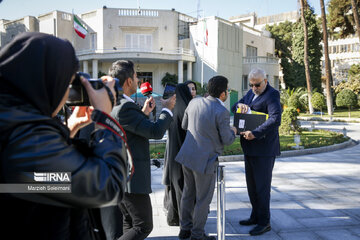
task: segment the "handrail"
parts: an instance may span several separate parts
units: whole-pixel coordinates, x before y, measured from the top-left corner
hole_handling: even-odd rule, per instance
[[[114,47],[111,49],[92,49],[82,50],[76,51],[76,54],[79,55],[92,54],[111,53],[132,52],[143,52],[161,54],[182,55],[194,56],[194,51],[190,49],[181,48],[177,48],[168,50],[161,50],[155,51],[151,49],[145,48],[130,48],[118,47]]]
[[[253,63],[262,63],[277,64],[279,63],[279,59],[275,57],[268,57],[256,56],[254,57],[243,57],[243,62],[244,64]]]

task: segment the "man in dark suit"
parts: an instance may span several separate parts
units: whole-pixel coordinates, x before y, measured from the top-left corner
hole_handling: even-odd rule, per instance
[[[128,240],[133,239],[145,239],[153,229],[152,208],[149,194],[152,192],[151,187],[151,177],[149,145],[149,139],[161,139],[168,128],[173,119],[171,110],[173,109],[176,101],[175,95],[168,99],[161,101],[164,107],[157,121],[153,122],[149,120],[149,115],[155,106],[155,100],[151,97],[146,100],[142,109],[129,97],[136,92],[138,84],[138,79],[135,71],[133,62],[124,60],[120,60],[113,63],[109,72],[111,76],[119,79],[120,86],[122,86],[124,93],[119,105],[114,108],[111,114],[122,126],[126,133],[130,150],[132,154],[135,171],[131,179],[128,183],[123,200],[120,204],[120,208],[123,215],[123,234],[120,239],[124,239]]]
[[[239,107],[241,113],[248,113],[252,110],[265,113],[269,115],[268,119],[261,125],[252,131],[241,132],[241,145],[244,152],[245,160],[245,170],[248,193],[252,208],[250,219],[239,221],[240,225],[257,225],[250,231],[250,235],[259,235],[271,230],[270,219],[270,192],[271,188],[272,172],[276,156],[280,156],[280,148],[278,128],[281,122],[281,114],[280,95],[277,90],[270,86],[266,78],[266,74],[262,69],[256,68],[249,73],[249,85],[251,88],[243,98],[233,105],[231,110],[235,113]]]
[[[213,196],[215,185],[215,174],[218,163],[218,156],[222,154],[225,145],[230,145],[235,139],[236,128],[230,126],[230,118],[229,111],[225,108],[224,103],[228,96],[228,79],[222,76],[216,76],[209,80],[208,86],[209,96],[205,98],[196,98],[191,100],[185,111],[182,123],[182,128],[187,130],[185,140],[175,160],[182,164],[184,176],[184,187],[180,207],[180,223],[181,227],[179,235],[179,239],[188,239],[191,235],[191,240],[215,240],[215,237],[205,235],[204,227],[207,219],[209,207]]]

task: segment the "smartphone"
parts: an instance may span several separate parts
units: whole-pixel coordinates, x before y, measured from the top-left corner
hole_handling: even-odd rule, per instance
[[[171,83],[166,83],[163,95],[163,99],[167,99],[171,97],[175,94],[176,85]]]

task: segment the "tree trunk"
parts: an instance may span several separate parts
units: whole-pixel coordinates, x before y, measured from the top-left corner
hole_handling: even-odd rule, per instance
[[[352,8],[352,10],[356,26],[357,36],[358,34],[359,40],[360,42],[360,24],[357,5],[357,0],[351,0]]]
[[[351,117],[351,106],[349,106],[349,112],[348,113],[350,119]]]
[[[311,102],[312,94],[312,89],[310,73],[309,67],[308,52],[308,31],[305,18],[305,7],[304,0],[300,0],[301,8],[301,17],[303,25],[304,31],[304,59],[305,71],[307,86],[308,97],[309,107],[310,114],[313,114],[314,110]]]
[[[331,90],[332,80],[331,68],[330,64],[328,48],[328,41],[327,24],[326,15],[325,13],[324,0],[320,0],[321,12],[322,19],[323,37],[325,61],[326,81],[326,93],[327,105],[328,115],[331,116],[333,115],[333,99]]]

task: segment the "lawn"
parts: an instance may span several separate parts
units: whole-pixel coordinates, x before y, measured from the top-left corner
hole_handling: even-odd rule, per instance
[[[303,131],[300,136],[301,141],[300,145],[305,148],[313,148],[331,145],[344,142],[348,140],[348,138],[344,138],[342,134],[337,133],[329,131],[321,130],[316,130],[312,131]],[[165,149],[165,143],[155,143],[150,145],[150,152],[151,158],[163,158]],[[280,137],[280,145],[281,151],[293,150],[292,146],[295,146],[294,139],[294,135],[284,135]],[[231,146],[225,146],[223,155],[234,155],[243,154],[238,137]]]
[[[333,117],[343,117],[348,118],[348,110],[346,109],[336,109],[334,112]],[[351,110],[351,117],[354,118],[360,118],[360,109],[358,108]],[[311,116],[315,116],[319,117],[321,115],[315,114],[317,115],[313,114],[314,115],[304,113],[300,113],[300,116],[307,117]],[[328,117],[330,116],[326,114],[328,113],[324,111],[323,113],[323,117]]]

